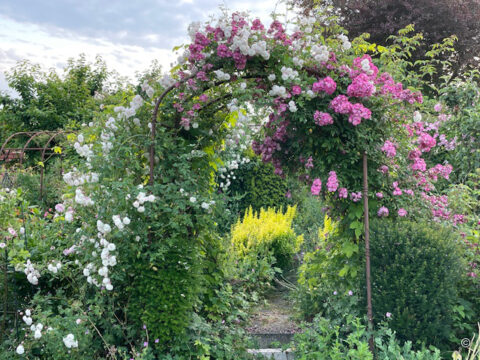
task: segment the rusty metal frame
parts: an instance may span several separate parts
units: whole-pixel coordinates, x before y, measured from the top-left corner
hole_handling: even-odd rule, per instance
[[[45,162],[49,160],[52,156],[57,155],[52,148],[48,148],[51,143],[57,136],[71,133],[74,131],[66,130],[62,130],[58,131],[35,131],[17,132],[9,136],[3,143],[0,149],[0,158],[3,154],[4,157],[0,162],[6,163],[10,161],[19,160],[19,164],[22,165],[25,158],[26,151],[41,151],[41,160],[42,164],[40,172],[40,199],[43,199],[43,193],[45,188],[44,183],[44,178]],[[8,148],[7,146],[11,140],[19,136],[24,136],[28,138],[22,148]],[[50,135],[46,143],[41,147],[29,147],[33,140],[42,135]],[[48,158],[45,158],[48,150],[50,152]],[[15,154],[15,158],[10,158],[10,154]]]

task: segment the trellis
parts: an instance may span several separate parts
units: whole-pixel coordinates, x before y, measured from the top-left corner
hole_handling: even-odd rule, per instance
[[[49,147],[57,137],[70,133],[73,131],[62,130],[58,131],[46,131],[24,132],[17,132],[9,136],[3,143],[0,149],[0,165],[3,161],[4,164],[9,162],[18,161],[20,166],[24,163],[26,152],[33,151],[41,152],[40,181],[40,187],[39,189],[40,199],[43,199],[43,195],[45,188],[44,180],[45,168],[45,163],[53,156],[62,154],[55,152],[54,147]],[[8,145],[13,139],[19,137],[27,137],[27,139],[22,147],[8,147]],[[35,139],[43,135],[47,135],[48,137],[46,142],[40,147],[31,147],[31,145]],[[4,177],[8,176],[8,172],[5,172]]]

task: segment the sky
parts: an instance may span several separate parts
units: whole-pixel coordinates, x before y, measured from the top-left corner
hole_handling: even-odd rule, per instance
[[[167,71],[176,58],[172,51],[174,46],[186,43],[188,39],[187,28],[192,21],[206,21],[212,15],[218,14],[220,5],[226,7],[230,10],[248,11],[268,24],[270,14],[275,10],[284,12],[285,5],[273,0],[88,0],[0,0],[0,91],[10,91],[5,78],[5,72],[11,69],[19,61],[26,60],[41,65],[44,69],[55,68],[60,74],[69,58],[77,59],[82,52],[92,62],[98,54],[106,61],[108,68],[133,79],[136,71],[140,72],[147,69],[154,59],[162,65],[163,70]]]

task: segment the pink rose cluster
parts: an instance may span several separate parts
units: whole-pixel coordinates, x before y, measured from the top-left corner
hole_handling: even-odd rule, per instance
[[[387,140],[381,148],[382,151],[385,152],[387,157],[392,157],[392,158],[396,156],[396,145],[392,142],[388,140]]]
[[[329,176],[327,180],[327,190],[330,192],[335,192],[337,189],[339,185],[336,172],[334,171],[330,171],[329,174]]]
[[[433,137],[427,133],[421,133],[421,134],[418,139],[419,147],[419,149],[423,152],[428,152],[436,145],[436,141],[434,137]]]
[[[314,114],[314,120],[316,125],[320,126],[324,126],[328,125],[333,124],[333,119],[331,115],[325,112],[321,112],[317,110]]]
[[[348,86],[347,91],[347,95],[351,97],[368,97],[372,96],[375,92],[375,86],[372,80],[365,74],[361,73],[353,79],[352,83]]]
[[[348,114],[349,116],[348,120],[352,125],[356,126],[360,124],[363,119],[371,119],[371,111],[360,103],[351,104],[347,96],[343,95],[339,95],[331,101],[329,106],[337,113],[344,114]]]
[[[316,82],[312,85],[312,89],[313,91],[319,93],[317,92],[323,91],[328,94],[331,95],[335,92],[337,85],[336,83],[331,77],[327,76],[327,77]]]
[[[312,186],[311,187],[311,191],[312,195],[316,195],[317,196],[319,195],[321,190],[322,184],[321,180],[318,178],[316,178],[313,182]]]
[[[380,207],[377,213],[378,216],[381,217],[387,217],[389,215],[389,211],[387,207],[383,206],[381,207]]]

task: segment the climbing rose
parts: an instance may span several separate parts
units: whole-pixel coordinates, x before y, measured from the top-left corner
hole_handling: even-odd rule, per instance
[[[361,200],[362,196],[362,193],[360,192],[352,192],[350,195],[353,202],[357,202]]]
[[[398,211],[398,215],[401,217],[405,217],[407,215],[407,211],[403,208],[400,208]]]
[[[389,209],[383,206],[378,210],[377,215],[380,217],[385,217],[389,215]]]
[[[300,86],[296,85],[295,84],[292,88],[292,93],[293,95],[297,95],[301,94],[302,90]]]
[[[375,86],[366,74],[362,73],[355,77],[352,83],[348,86],[347,91],[347,95],[351,97],[369,97],[373,95],[375,91]]]
[[[428,152],[436,145],[436,141],[433,137],[426,133],[422,133],[419,138],[419,149],[423,152]]]
[[[347,198],[348,194],[348,190],[345,188],[340,188],[339,191],[339,198],[345,198],[343,199]]]
[[[327,182],[327,190],[330,192],[335,192],[337,189],[339,184],[338,183],[337,175],[336,175],[335,171],[331,171],[330,170],[329,175]]]
[[[317,110],[316,112],[315,110],[314,116],[315,124],[319,126],[323,126],[333,124],[333,119],[330,114],[323,112],[321,112]]]
[[[327,76],[327,77],[314,83],[312,87],[313,92],[318,92],[323,91],[330,95],[332,95],[335,91],[337,86],[335,82],[331,77]]]
[[[314,195],[319,195],[319,194],[321,190],[322,183],[320,179],[318,178],[316,178],[313,182],[313,183],[311,187],[311,193]]]
[[[387,157],[392,157],[392,158],[396,156],[396,145],[392,142],[388,140],[387,140],[381,148],[381,150],[385,152]]]

